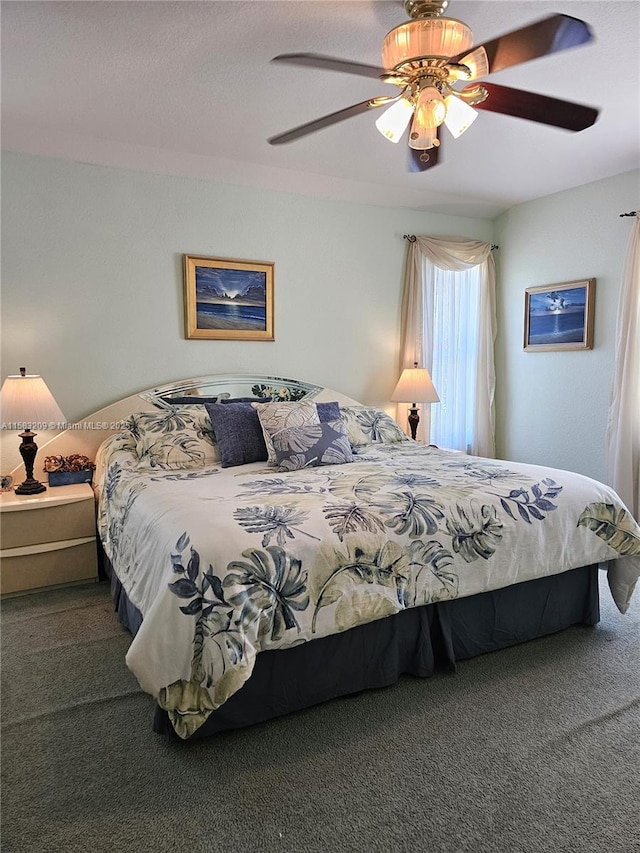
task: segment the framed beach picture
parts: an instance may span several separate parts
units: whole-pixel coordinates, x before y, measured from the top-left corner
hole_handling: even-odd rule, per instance
[[[524,351],[573,350],[593,349],[595,294],[595,278],[558,284],[527,288],[525,292],[524,337]]]
[[[185,331],[187,339],[236,340],[274,340],[273,305],[274,273],[274,263],[184,255]]]

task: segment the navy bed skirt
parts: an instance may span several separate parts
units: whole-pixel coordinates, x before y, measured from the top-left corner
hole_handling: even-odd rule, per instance
[[[220,708],[213,712],[192,738],[208,736],[217,732],[244,727],[341,696],[393,684],[404,674],[427,677],[438,671],[455,671],[456,662],[560,631],[576,624],[595,625],[599,620],[598,566],[591,565],[477,595],[404,610],[392,616],[288,649],[260,652],[250,680]],[[134,636],[142,621],[142,615],[129,601],[114,572],[106,565],[115,607],[120,621]],[[165,712],[157,706],[153,723],[154,732],[176,736]]]

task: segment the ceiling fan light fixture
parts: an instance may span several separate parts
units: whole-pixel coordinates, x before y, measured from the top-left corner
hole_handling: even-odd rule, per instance
[[[402,90],[394,97],[373,97],[303,124],[268,140],[272,146],[292,141],[373,109],[385,108],[386,112],[375,122],[378,131],[393,143],[403,137],[410,121],[408,169],[413,172],[422,172],[438,164],[441,137],[438,129],[443,122],[455,138],[460,136],[477,117],[473,107],[573,131],[580,131],[592,126],[598,116],[598,109],[585,105],[491,83],[478,85],[477,80],[516,65],[588,43],[594,37],[587,23],[566,14],[554,14],[475,46],[471,29],[464,22],[442,16],[450,0],[404,0],[405,10],[412,20],[391,30],[384,38],[382,48],[383,66],[376,66],[313,53],[281,54],[273,60],[370,77],[395,86]]]
[[[488,55],[484,47],[480,46],[462,58],[460,64],[469,69],[470,75],[465,78],[468,80],[474,80],[488,75],[490,71]]]
[[[445,125],[454,138],[457,138],[465,132],[477,117],[478,112],[455,95],[450,95],[445,98],[446,110]]]
[[[447,111],[445,100],[437,89],[433,86],[425,86],[420,92],[417,99],[415,121],[425,128],[436,128],[442,124],[445,119]]]
[[[420,124],[416,115],[411,126],[409,137],[409,147],[415,150],[425,150],[439,146],[438,131],[437,127],[427,127]]]
[[[405,97],[401,97],[381,114],[376,121],[375,125],[378,130],[385,138],[394,143],[398,142],[404,134],[408,126],[414,111],[414,105],[411,100]]]
[[[468,50],[473,45],[473,33],[467,25],[460,21],[448,18],[424,18],[426,19],[413,20],[392,29],[384,38],[382,46],[382,63],[385,68],[393,69],[406,63],[426,58],[444,60]]]

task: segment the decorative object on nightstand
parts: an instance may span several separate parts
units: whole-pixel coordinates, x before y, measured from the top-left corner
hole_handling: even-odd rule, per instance
[[[68,485],[76,483],[91,483],[95,464],[90,461],[88,457],[78,454],[73,454],[69,456],[47,456],[44,461],[44,470],[48,473],[49,487]]]
[[[428,370],[424,368],[419,368],[418,363],[414,361],[414,368],[404,368],[391,398],[392,402],[410,403],[408,419],[411,431],[411,437],[415,439],[420,418],[418,412],[417,403],[428,403],[439,402],[439,397],[435,389]]]
[[[20,368],[20,374],[7,376],[0,391],[0,406],[3,428],[12,429],[25,429],[20,434],[22,441],[19,448],[25,466],[26,478],[15,490],[16,494],[33,495],[46,491],[46,486],[33,477],[34,463],[38,448],[34,441],[36,433],[31,431],[30,426],[37,424],[64,424],[66,419],[41,376],[37,375],[26,375],[26,368]]]

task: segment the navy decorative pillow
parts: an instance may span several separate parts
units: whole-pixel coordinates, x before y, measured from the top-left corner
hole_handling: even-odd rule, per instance
[[[328,422],[341,419],[341,410],[338,402],[319,402],[315,404],[320,422]]]
[[[207,397],[195,395],[188,395],[186,396],[169,397],[163,398],[164,402],[172,406],[181,405],[204,405],[207,403],[214,403],[219,401],[217,397]]]
[[[232,467],[258,461],[267,461],[267,450],[257,412],[249,402],[227,402],[223,403],[205,404],[210,417],[220,454],[221,468]]]
[[[277,464],[282,471],[299,470],[303,468],[353,462],[352,448],[344,429],[343,422],[339,419],[331,421],[292,427],[281,430],[272,438]]]
[[[178,405],[193,405],[195,404],[204,405],[208,403],[221,403],[244,402],[271,402],[271,397],[239,397],[235,398],[231,397],[213,396],[207,396],[189,395],[187,396],[169,397],[163,398],[165,402],[173,406]]]
[[[272,397],[251,397],[247,397],[227,398],[221,398],[217,401],[223,404],[226,404],[238,402],[248,403],[253,402],[271,402]]]

